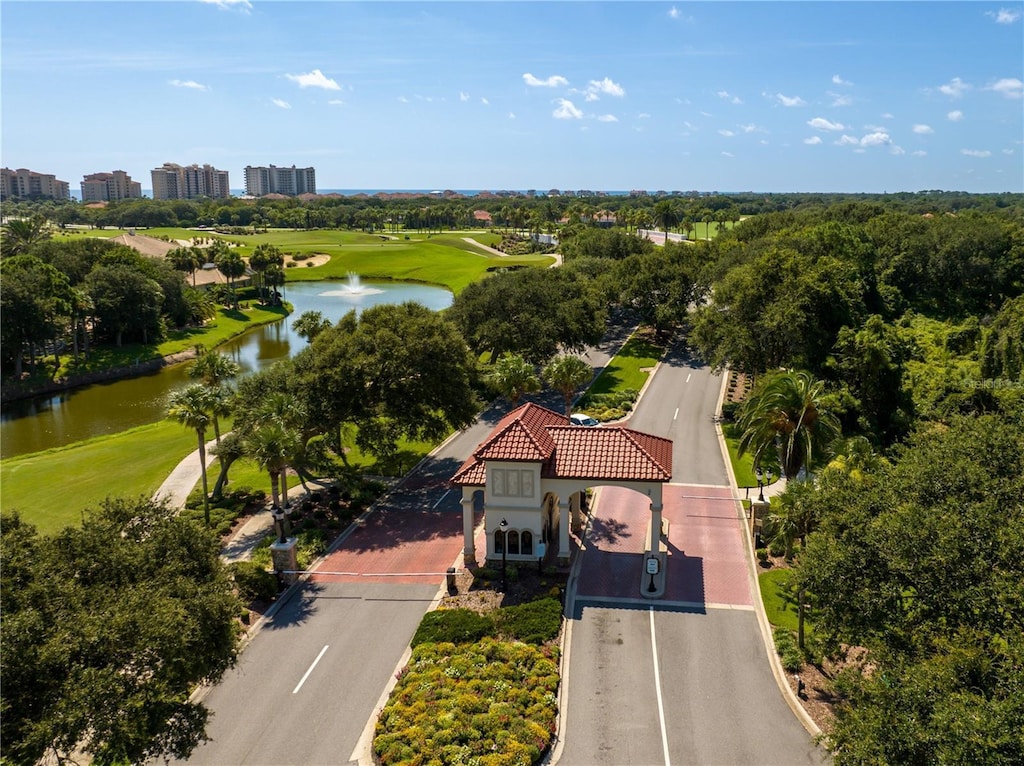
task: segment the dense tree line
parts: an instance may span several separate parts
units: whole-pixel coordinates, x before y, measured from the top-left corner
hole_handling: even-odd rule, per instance
[[[139,499],[107,501],[101,508],[85,512],[83,523],[51,537],[41,536],[15,514],[0,515],[0,551],[4,564],[0,576],[4,606],[4,627],[0,635],[3,688],[1,725],[5,763],[69,762],[80,751],[88,752],[96,764],[140,763],[163,757],[184,758],[203,739],[208,710],[188,698],[198,683],[215,683],[235,661],[239,605],[222,562],[218,537],[186,520],[165,506]]]

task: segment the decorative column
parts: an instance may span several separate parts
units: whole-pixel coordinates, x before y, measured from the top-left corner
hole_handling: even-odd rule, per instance
[[[562,499],[560,496],[558,505],[559,515],[559,549],[558,553],[559,563],[562,567],[568,565],[570,558],[570,508],[568,499]]]
[[[662,528],[662,504],[652,500],[650,507],[651,515],[649,550],[653,553],[657,554],[662,550],[660,543]]]
[[[461,501],[463,518],[464,549],[463,554],[465,567],[469,568],[476,566],[475,552],[474,529],[474,511],[473,488],[468,487],[464,487],[463,492],[463,497]]]

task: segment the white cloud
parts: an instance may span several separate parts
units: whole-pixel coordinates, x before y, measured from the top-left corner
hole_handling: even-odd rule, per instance
[[[563,120],[574,119],[581,119],[583,114],[572,102],[563,98],[557,99],[558,107],[554,110],[552,114],[554,118]]]
[[[731,153],[726,151],[721,151],[721,156],[728,158],[733,158],[734,154]]]
[[[961,149],[961,154],[968,156],[982,158],[986,158],[991,156],[991,152],[987,150],[983,150]]]
[[[993,18],[998,24],[1012,24],[1022,17],[1019,11],[1008,9],[1000,9],[997,13],[990,11],[986,12],[986,16]]]
[[[959,110],[955,110],[947,113],[948,120],[953,122],[962,121],[964,117],[964,113]]]
[[[804,139],[802,143],[809,145],[819,145],[823,142],[820,136],[812,136],[812,137]]]
[[[836,141],[836,145],[843,146],[859,146],[860,142],[857,138],[844,134],[840,139]]]
[[[330,105],[345,105],[344,101],[340,99],[332,99],[327,102]]]
[[[601,115],[597,117],[597,121],[609,123],[618,122],[618,118],[611,114],[604,114],[606,115]]]
[[[203,3],[214,5],[223,10],[237,10],[246,14],[253,8],[249,0],[199,0]]]
[[[889,113],[884,113],[880,116],[884,119],[890,120],[894,118],[893,114]]]
[[[722,99],[727,101],[732,104],[737,105],[744,103],[738,96],[734,96],[728,93],[728,91],[722,90],[716,93],[717,96]]]
[[[679,19],[681,15],[680,11],[673,5],[668,12],[668,16],[672,19]]]
[[[727,137],[732,137],[736,134],[732,131],[727,129],[721,129],[717,132],[721,135]]]
[[[291,109],[292,107],[288,102],[278,98],[272,99],[272,103],[276,106],[282,109]]]
[[[831,82],[836,85],[851,86],[854,84],[852,82],[844,80],[840,75],[836,74],[832,76]]]
[[[845,126],[840,123],[832,122],[824,118],[818,117],[806,122],[811,127],[820,130],[836,131],[843,130]]]
[[[880,126],[871,124],[867,124],[863,126],[865,130],[873,132],[885,132],[886,130],[885,126]]]
[[[490,104],[489,100],[485,97],[481,97],[480,100],[481,104],[485,105],[489,105]]]
[[[912,151],[912,155],[918,157],[922,157],[927,156],[927,152],[923,150],[917,150],[913,152]]]
[[[954,77],[950,82],[940,86],[938,91],[952,98],[960,98],[971,86],[967,83],[963,82],[959,77]]]
[[[528,86],[535,87],[556,87],[568,85],[568,80],[564,77],[560,75],[552,75],[547,78],[542,80],[529,73],[526,73],[522,76],[524,81]]]
[[[651,115],[648,113],[640,113],[637,115],[637,119],[650,119]]]
[[[915,124],[912,129],[913,132],[917,134],[930,134],[934,133],[933,129],[929,125],[925,124]]]
[[[176,79],[168,81],[174,87],[206,91],[211,89],[207,86],[192,80],[183,81]]]
[[[592,91],[587,91],[583,93],[585,102],[592,102],[600,100],[598,94]],[[578,93],[580,91],[574,91]]]
[[[761,132],[765,129],[759,127],[755,124],[751,123],[746,125],[739,125],[740,129],[745,133]]]
[[[863,146],[874,146],[891,144],[891,139],[888,133],[881,131],[877,131],[861,137],[860,144]]]
[[[805,106],[806,102],[801,97],[797,96],[790,97],[778,92],[775,97],[780,104],[786,107],[794,107]]]
[[[459,99],[461,102],[465,102],[469,100],[470,100],[470,95],[468,93],[462,92],[460,91],[459,95]]]
[[[336,81],[327,77],[319,69],[315,69],[310,72],[302,74],[285,74],[287,78],[298,84],[300,88],[315,87],[327,90],[342,90]]]
[[[409,103],[409,99],[404,96],[400,96],[396,99],[401,103],[405,104]]]
[[[904,155],[905,151],[902,147],[895,145],[890,145],[890,154],[895,155]]]
[[[992,85],[985,88],[988,90],[999,92],[1007,98],[1020,99],[1024,94],[1024,84],[1020,79],[1014,78],[1002,78]]]
[[[842,107],[851,105],[853,102],[853,98],[849,95],[827,92],[827,95],[833,98],[831,105],[833,107]]]
[[[508,119],[514,120],[515,118],[516,120],[516,116],[514,112],[509,112],[508,115]]]
[[[601,81],[594,80],[590,80],[587,91],[588,95],[601,93],[616,97],[623,97],[625,92],[621,85],[614,82],[606,77]]]
[[[1004,148],[1001,153],[1008,155],[1013,155],[1015,151],[1011,148]]]

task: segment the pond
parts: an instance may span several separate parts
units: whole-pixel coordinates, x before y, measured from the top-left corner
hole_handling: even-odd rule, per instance
[[[44,397],[12,403],[6,406],[0,419],[0,455],[5,458],[65,445],[100,435],[114,433],[161,420],[165,416],[169,394],[190,382],[186,371],[190,363],[186,362],[147,375],[84,387]],[[293,321],[306,311],[319,311],[333,323],[352,310],[360,311],[375,305],[416,301],[433,310],[442,310],[451,305],[452,295],[446,288],[421,284],[397,282],[361,282],[355,277],[346,282],[300,282],[286,285],[284,298],[294,306],[294,312],[284,320],[255,329],[217,348],[240,364],[244,373],[264,368],[299,351],[307,343],[292,330]]]

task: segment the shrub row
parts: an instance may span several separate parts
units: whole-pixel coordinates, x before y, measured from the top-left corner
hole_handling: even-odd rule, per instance
[[[776,649],[780,656],[782,665],[787,672],[797,672],[802,668],[804,660],[803,655],[797,645],[795,637],[792,631],[778,626],[773,632]]]
[[[490,614],[482,615],[468,609],[438,609],[425,615],[411,642],[412,648],[424,643],[446,643],[461,644],[474,643],[486,637],[497,638],[534,644],[541,644],[556,639],[561,628],[562,608],[559,599],[547,597],[520,605],[501,608]]]

